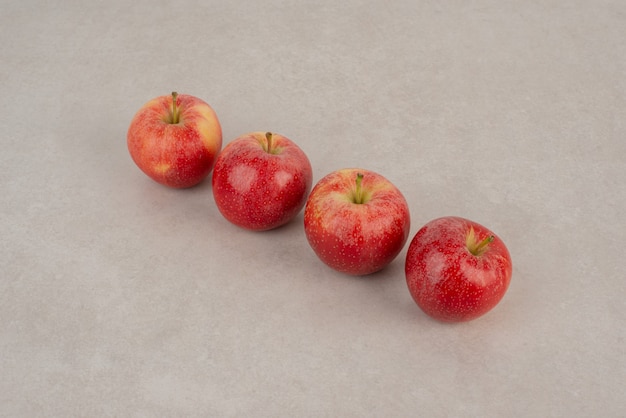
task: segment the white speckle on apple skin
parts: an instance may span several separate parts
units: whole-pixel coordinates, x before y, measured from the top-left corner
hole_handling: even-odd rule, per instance
[[[467,280],[476,284],[480,286],[485,286],[489,282],[494,280],[486,280],[486,276],[492,276],[483,268],[481,268],[474,263],[472,263],[470,258],[462,259],[459,265],[459,269],[461,273]]]
[[[288,172],[281,170],[282,171],[277,171],[274,176],[274,180],[278,187],[282,189],[283,188],[293,179],[293,175]]]
[[[254,168],[244,164],[233,167],[232,171],[229,175],[228,180],[229,184],[239,193],[244,194],[250,191],[251,186],[256,180],[257,176],[256,171]]]
[[[425,261],[426,267],[426,274],[430,285],[434,286],[441,281],[443,269],[446,267],[446,260],[445,256],[441,253],[437,251],[432,251],[426,259]]]

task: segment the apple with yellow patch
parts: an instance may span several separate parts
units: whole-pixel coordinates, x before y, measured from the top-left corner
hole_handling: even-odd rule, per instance
[[[461,217],[447,216],[430,221],[420,229],[410,243],[406,256],[405,271],[408,288],[417,305],[429,316],[443,322],[456,322],[467,321],[480,317],[495,307],[503,297],[510,283],[512,272],[512,262],[508,249],[500,238],[490,230],[482,225]]]
[[[175,188],[187,188],[197,185],[208,176],[212,169],[216,158],[222,147],[222,130],[216,114],[210,105],[194,96],[174,92],[170,95],[157,97],[143,105],[133,117],[127,133],[127,146],[133,160],[142,171],[155,181],[163,185]]]
[[[320,180],[313,189],[305,206],[304,223],[306,236],[310,245],[318,257],[328,266],[338,271],[353,275],[367,275],[381,270],[396,258],[406,243],[410,228],[410,217],[408,205],[400,190],[384,177],[373,171],[357,168],[349,168],[332,172]]]

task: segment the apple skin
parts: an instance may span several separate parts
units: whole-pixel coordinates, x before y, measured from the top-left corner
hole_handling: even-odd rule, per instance
[[[358,168],[347,168],[330,173],[320,180],[313,189],[305,206],[304,223],[306,236],[311,247],[318,257],[328,266],[340,272],[359,276],[373,273],[382,269],[395,259],[406,243],[410,229],[410,215],[407,203],[401,192],[388,180],[378,173]],[[365,198],[363,203],[356,203],[354,197],[359,193],[356,181],[358,174],[362,174],[360,188]]]
[[[248,230],[261,231],[277,228],[291,221],[303,208],[312,185],[312,167],[305,153],[292,141],[284,136],[267,132],[253,132],[241,136],[229,143],[218,156],[212,178],[213,195],[220,213],[231,223]],[[271,145],[268,153],[268,140]]]
[[[174,188],[188,188],[198,184],[207,177],[213,167],[216,157],[222,146],[222,133],[221,126],[213,109],[205,101],[190,95],[171,93],[173,94],[155,98],[143,105],[133,117],[127,133],[127,146],[133,161],[143,172],[155,181],[163,185]],[[179,120],[173,120],[173,113],[177,113]],[[172,106],[175,100],[176,106]]]
[[[443,322],[459,322],[472,320],[485,314],[497,305],[503,297],[510,283],[512,272],[512,261],[508,250],[502,240],[487,228],[475,222],[460,217],[448,216],[430,221],[420,229],[410,243],[407,253],[405,267],[407,286],[415,302],[430,317]]]

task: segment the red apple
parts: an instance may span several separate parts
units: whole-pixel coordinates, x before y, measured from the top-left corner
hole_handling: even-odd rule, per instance
[[[512,264],[510,255],[504,243],[492,232],[480,224],[458,217],[443,217],[431,221],[421,228],[410,243],[406,258],[405,271],[408,288],[414,300],[425,313],[438,320],[446,322],[469,321],[485,314],[497,305],[504,295],[509,285],[512,273]]]
[[[220,124],[214,111],[207,103],[195,97],[174,92],[168,96],[160,96],[144,104],[132,119],[127,135],[127,146],[133,160],[142,171],[158,183],[175,188],[187,188],[198,184],[209,174],[222,145],[222,133]]]
[[[300,212],[305,203],[312,184],[312,167],[305,153],[292,141],[284,136],[267,132],[254,132],[239,137],[228,144],[218,156],[212,177],[213,195],[218,208],[222,215],[232,223],[246,229],[258,231],[273,229],[286,224]]]
[[[410,228],[410,216],[407,203],[403,195],[391,182],[381,175],[364,169],[351,168],[332,172],[320,180],[313,189],[306,204],[304,218],[305,231],[309,244],[317,255],[325,264],[338,271],[353,275],[365,275],[381,270],[399,254],[407,240]]]

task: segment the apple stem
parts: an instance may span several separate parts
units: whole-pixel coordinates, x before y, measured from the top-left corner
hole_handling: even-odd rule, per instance
[[[363,197],[362,189],[361,185],[363,177],[363,173],[357,173],[356,182],[355,180],[356,186],[356,188],[354,196],[354,203],[358,204],[362,204],[364,200]]]
[[[178,93],[176,92],[172,92],[172,99],[171,122],[173,124],[178,124],[180,121],[180,113],[179,109],[177,105],[177,101]]]
[[[271,154],[272,152],[272,140],[273,134],[270,132],[266,132],[265,137],[266,135],[267,143],[267,149],[266,151]]]
[[[476,255],[481,255],[486,249],[489,244],[494,240],[494,236],[490,235],[481,241],[477,246],[474,251],[475,256]]]

